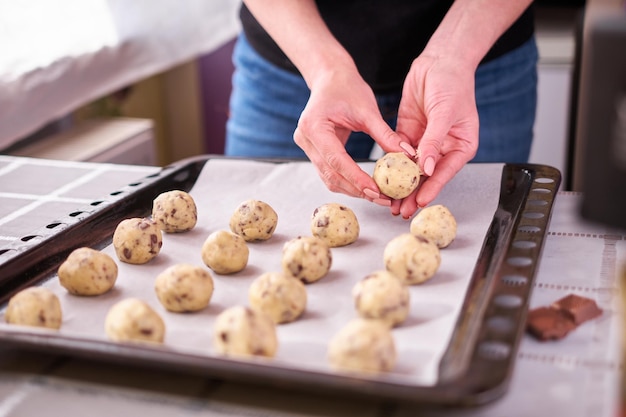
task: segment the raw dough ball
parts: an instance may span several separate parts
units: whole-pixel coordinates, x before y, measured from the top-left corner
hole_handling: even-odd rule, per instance
[[[320,237],[304,237],[300,236],[285,243],[282,252],[282,268],[285,273],[305,283],[312,283],[319,280],[327,274],[330,269],[332,262],[332,254],[329,246]]]
[[[179,190],[175,190],[162,193],[153,201],[152,218],[163,232],[170,233],[183,232],[188,231],[194,228],[197,222],[197,208],[194,200],[191,195],[186,192]]]
[[[148,342],[163,343],[165,332],[165,325],[162,319],[157,312],[150,307],[146,302],[135,298],[131,298],[120,301],[111,307],[105,319],[105,331],[109,339],[118,342]]]
[[[277,214],[272,207],[263,201],[255,200],[248,200],[241,203],[232,215],[230,221],[230,227],[231,231],[243,237],[247,242],[258,241],[262,241],[271,238],[276,228],[278,220]]]
[[[246,267],[249,256],[249,249],[244,238],[234,233],[225,230],[221,230],[212,233],[208,236],[203,245],[201,251],[202,261],[217,274],[229,274],[238,272],[242,270]]]
[[[177,312],[191,312],[198,311],[206,307],[209,303],[214,290],[214,286],[213,279],[210,273],[202,267],[186,264],[177,264],[168,268],[156,277],[155,284],[155,291],[158,298],[161,303],[168,311]]]
[[[328,352],[328,359],[333,368],[344,370],[375,373],[393,370],[396,360],[396,351],[392,333],[388,325],[381,321],[358,318],[350,322],[335,335],[330,342]]]
[[[329,203],[316,208],[312,216],[311,225],[311,231],[314,236],[322,239],[330,247],[338,247],[350,244],[357,240],[360,230],[359,224],[355,214],[351,209],[343,205],[336,203]]]
[[[162,232],[154,221],[149,218],[131,218],[121,221],[118,225],[113,236],[113,244],[116,253],[120,261],[132,264],[145,264],[159,254],[162,246]]]
[[[213,341],[214,348],[217,353],[236,356],[247,356],[251,355],[273,357],[276,353],[278,346],[278,342],[275,324],[267,314],[244,306],[234,306],[220,313],[216,319],[214,326]]]
[[[307,301],[307,293],[304,284],[300,281],[280,272],[266,272],[253,281],[249,289],[249,300],[250,306],[254,309],[262,311],[268,315],[277,324],[290,322],[295,320],[302,314],[306,307]]]
[[[50,328],[51,329],[60,329],[62,322],[62,314],[61,305],[59,299],[51,290],[41,287],[31,287],[20,291],[11,297],[5,312],[5,321],[10,324]]]
[[[439,268],[441,260],[439,247],[424,237],[414,235],[410,233],[406,233],[396,237],[389,242],[386,246],[383,253],[383,257],[386,269],[394,274],[409,285],[422,283],[431,278]]]
[[[367,319],[378,319],[382,320],[392,327],[401,323],[408,317],[410,306],[410,293],[408,288],[400,279],[390,272],[386,271],[377,271],[368,275],[354,286],[352,292],[356,309],[360,316]]]
[[[410,232],[415,235],[420,235],[435,243],[440,248],[445,248],[455,239],[457,230],[457,223],[454,217],[448,208],[442,205],[434,205],[421,209],[411,222],[410,227]]]
[[[373,178],[382,193],[394,199],[401,199],[407,197],[418,187],[421,174],[420,168],[416,162],[412,160],[405,154],[401,152],[392,152],[386,154],[376,162],[373,174]]]
[[[88,296],[104,294],[112,288],[117,280],[118,272],[118,267],[112,257],[105,253],[87,247],[83,247],[74,250],[60,266],[58,270],[58,276],[60,284],[71,294]]]

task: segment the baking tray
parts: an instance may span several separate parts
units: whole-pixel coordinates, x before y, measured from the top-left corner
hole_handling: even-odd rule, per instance
[[[478,405],[492,401],[506,392],[514,367],[517,348],[525,330],[525,321],[532,287],[540,260],[556,194],[561,181],[560,171],[549,166],[530,164],[504,164],[502,172],[498,205],[486,234],[449,344],[439,364],[438,381],[435,386],[413,386],[358,376],[310,371],[226,358],[182,353],[153,346],[125,344],[25,330],[18,332],[0,331],[0,341],[3,345],[105,361],[169,369],[229,380],[253,382],[292,389],[304,389],[341,395],[374,396],[379,398],[442,405]],[[122,218],[149,215],[153,198],[163,192],[174,189],[190,190],[208,159],[225,157],[204,155],[180,161],[108,195],[103,198],[0,249],[0,303],[4,306],[10,297],[21,289],[40,283],[51,277],[73,249],[83,246],[102,248],[110,244],[113,231]],[[275,164],[287,161],[270,160]]]

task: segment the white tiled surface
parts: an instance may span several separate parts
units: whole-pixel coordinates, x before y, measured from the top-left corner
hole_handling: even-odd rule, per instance
[[[0,155],[0,230],[0,250],[5,242],[11,242],[24,236],[31,231],[41,228],[114,191],[159,170],[155,167],[109,164],[78,163],[63,161],[28,158],[17,158]]]

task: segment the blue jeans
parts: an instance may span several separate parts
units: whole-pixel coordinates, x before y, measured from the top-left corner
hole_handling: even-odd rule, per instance
[[[301,76],[279,68],[262,58],[249,44],[242,33],[237,41],[233,55],[235,70],[233,77],[233,88],[230,100],[230,115],[227,122],[225,154],[232,156],[306,158],[305,153],[293,142],[293,134],[300,116],[307,102],[310,92]],[[479,148],[473,162],[527,162],[532,142],[537,96],[537,72],[536,67],[538,55],[534,38],[515,50],[480,66],[476,74],[476,96],[480,125]],[[346,145],[347,152],[355,159],[368,159],[374,144],[369,136],[361,132],[353,132]],[[395,129],[397,113],[401,92],[376,96],[378,104],[384,119]]]

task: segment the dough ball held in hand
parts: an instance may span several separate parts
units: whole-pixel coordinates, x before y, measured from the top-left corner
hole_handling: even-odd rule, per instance
[[[226,230],[220,230],[210,234],[205,241],[201,249],[201,256],[204,263],[216,273],[224,275],[235,273],[241,271],[247,266],[249,255],[249,249],[245,240],[239,235]]]
[[[270,205],[260,200],[248,200],[241,203],[232,215],[229,223],[231,231],[243,237],[245,241],[250,242],[267,240],[272,237],[277,225],[278,219],[278,215]]]
[[[214,283],[211,275],[207,270],[202,267],[186,264],[176,264],[168,268],[158,275],[155,281],[155,290],[157,297],[161,303],[168,311],[175,312],[194,312],[204,309],[209,303],[213,294],[214,288]]]
[[[435,243],[440,249],[449,246],[456,237],[457,229],[457,224],[456,220],[448,208],[443,205],[433,205],[421,209],[413,219],[410,224],[410,232],[417,236],[422,236]]]
[[[118,273],[118,267],[112,257],[105,253],[87,247],[84,247],[73,250],[68,257],[60,266],[58,270],[58,276],[60,284],[70,293],[75,295],[90,296],[103,294],[109,291],[114,285],[117,279]]]
[[[421,175],[421,171],[417,163],[401,152],[391,152],[386,154],[376,162],[372,178],[376,183],[383,194],[394,199],[401,199],[410,195],[419,185]]]
[[[328,359],[332,367],[338,370],[342,370],[369,373],[377,373],[391,371],[395,365],[397,356],[394,339],[390,327],[382,321],[359,318],[351,321],[336,334],[329,343],[328,354]]]
[[[121,221],[116,228],[112,241],[116,254],[120,261],[132,264],[144,264],[157,256],[161,249],[162,245],[162,232],[155,222],[149,218],[129,218]]]
[[[406,285],[420,284],[432,278],[439,268],[441,261],[440,251],[436,244],[423,237],[414,235],[410,233],[406,233],[396,237],[389,242],[386,246],[383,253],[383,258],[386,269],[394,274],[403,281]]]
[[[162,343],[165,335],[165,325],[160,315],[145,302],[135,298],[129,298],[118,302],[111,307],[105,319],[105,331],[109,339],[118,342],[143,342]]]
[[[321,239],[330,247],[337,247],[349,245],[357,240],[360,232],[360,226],[357,218],[354,212],[346,206],[336,203],[329,203],[318,207],[314,211],[311,221],[311,229],[312,235]]]
[[[305,283],[312,283],[317,281],[324,277],[330,269],[332,264],[332,255],[330,247],[321,238],[313,236],[301,236],[290,240],[283,246],[281,263],[284,272],[292,277]]]
[[[213,347],[217,353],[229,356],[257,356],[272,357],[277,353],[278,343],[276,325],[268,315],[260,311],[243,306],[235,306],[229,308],[218,315],[214,324],[213,335]]]
[[[266,272],[254,280],[249,289],[249,304],[253,309],[262,311],[268,315],[277,324],[292,322],[302,315],[307,305],[307,294],[305,286],[302,282],[287,275],[281,272]]]
[[[397,277],[389,271],[382,270],[373,272],[360,281],[353,287],[352,294],[357,312],[362,318],[381,320],[392,327],[400,324],[405,321],[409,313],[410,305],[410,293],[408,287]]]
[[[170,233],[176,233],[188,231],[194,228],[197,222],[197,208],[194,200],[191,195],[184,191],[180,190],[175,190],[162,193],[153,200],[152,218],[163,232]]]
[[[62,322],[62,311],[60,302],[57,296],[51,290],[41,287],[31,287],[20,291],[10,298],[8,305],[5,312],[5,321],[10,324],[38,327],[53,329],[60,329]]]

